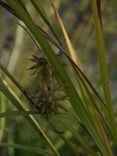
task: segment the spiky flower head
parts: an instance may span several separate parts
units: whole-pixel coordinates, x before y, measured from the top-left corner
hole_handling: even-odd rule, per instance
[[[36,81],[38,82],[39,86],[39,90],[34,94],[33,98],[35,102],[35,103],[34,107],[38,110],[40,114],[47,117],[48,116],[53,113],[57,112],[58,110],[58,108],[63,108],[63,101],[66,99],[64,94],[62,90],[59,86],[57,82],[53,72],[47,60],[42,56],[38,57],[33,55],[33,58],[31,59],[29,59],[35,63],[35,64],[29,69],[33,71],[32,74],[36,76]]]

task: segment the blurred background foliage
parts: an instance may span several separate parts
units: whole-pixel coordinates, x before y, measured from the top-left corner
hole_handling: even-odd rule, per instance
[[[90,0],[55,0],[54,2],[59,12],[72,43],[79,57],[85,73],[102,97],[103,97],[97,57],[95,38],[94,27],[92,15],[92,6]],[[31,74],[32,72],[28,69],[34,64],[30,60],[35,53],[36,56],[38,52],[37,48],[33,42],[30,37],[18,23],[23,24],[22,22],[17,20],[16,18],[0,7],[0,61],[25,89],[29,95],[31,95],[38,90],[38,80]],[[117,88],[117,36],[117,2],[114,0],[104,0],[102,6],[102,10],[105,40],[106,46],[107,58],[109,73],[111,81],[114,109],[116,114]],[[5,121],[1,124],[4,129],[4,133],[1,139],[5,142],[12,143],[29,145],[30,146],[40,147],[42,149],[48,149],[41,138],[41,137],[37,139],[37,135],[34,130],[24,118],[25,117],[13,117],[5,118]],[[56,132],[52,131],[48,125],[43,118],[39,117],[38,120],[41,120],[41,124],[48,136],[50,136],[55,146],[63,156],[70,156],[74,155],[68,147],[70,145],[65,145],[63,141],[56,135]],[[0,156],[34,156],[39,155],[35,153],[22,150],[15,149],[11,147],[7,148],[3,147],[0,147]],[[47,13],[52,25],[60,37],[61,42],[62,42],[64,46],[64,40],[57,26],[56,20],[51,6],[48,0],[40,0],[44,6],[46,14]],[[48,28],[35,10],[27,0],[27,7],[36,23],[47,32],[52,35]],[[65,137],[72,142],[73,149],[75,149],[77,145],[79,153],[82,156],[86,154],[89,155],[87,151],[83,151],[82,145],[78,140],[73,138],[70,132],[66,132]],[[66,127],[62,127],[60,118],[56,117],[53,119],[60,132],[65,130],[67,126],[65,122],[69,123],[77,131],[78,125],[74,126],[75,121],[71,121],[64,119],[63,125]],[[0,99],[5,106],[3,107],[0,103],[0,111],[9,110],[15,110],[11,103],[1,93]],[[87,142],[96,148],[89,136],[84,135],[84,129],[81,128],[80,132],[86,141]],[[15,91],[18,96],[25,101],[19,91],[10,80],[5,77],[10,85]],[[1,76],[4,76],[2,72],[1,71]]]

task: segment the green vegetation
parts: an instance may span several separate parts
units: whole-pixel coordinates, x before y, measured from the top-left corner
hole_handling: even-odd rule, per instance
[[[50,0],[28,0],[24,2],[23,0],[0,0],[1,11],[0,20],[6,27],[1,25],[0,29],[1,35],[0,40],[2,41],[0,47],[1,56],[0,61],[1,76],[0,83],[0,143],[0,156],[22,156],[26,155],[31,156],[35,155],[72,156],[115,156],[117,149],[117,134],[115,105],[116,101],[116,91],[110,87],[111,83],[116,85],[115,71],[113,70],[116,66],[116,58],[114,58],[113,46],[117,22],[114,22],[115,18],[114,12],[116,9],[114,0],[100,3],[100,0],[78,0],[74,1],[68,0],[63,1],[59,0],[54,1]],[[112,75],[111,81],[108,74]],[[5,33],[7,37],[3,40]],[[109,55],[107,53],[109,47]]]

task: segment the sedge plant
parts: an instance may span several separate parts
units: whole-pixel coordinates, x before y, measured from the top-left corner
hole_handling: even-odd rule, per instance
[[[19,21],[22,21],[17,25],[26,33],[37,49],[37,53],[33,54],[29,61],[33,63],[29,70],[37,83],[34,91],[30,87],[30,95],[28,88],[27,91],[6,68],[0,63],[0,68],[4,76],[1,76],[0,82],[1,98],[1,104],[0,123],[2,127],[0,134],[0,146],[2,147],[15,148],[35,152],[44,155],[52,155],[56,156],[65,155],[61,148],[67,147],[69,155],[105,156],[114,156],[117,146],[117,130],[115,121],[116,117],[113,110],[112,98],[109,81],[109,77],[106,62],[106,53],[104,40],[103,21],[101,11],[101,4],[100,0],[92,0],[90,3],[92,7],[92,15],[89,23],[93,23],[93,28],[96,33],[96,37],[97,49],[100,67],[100,73],[102,81],[102,86],[104,94],[104,98],[103,99],[95,88],[93,82],[90,81],[85,73],[79,58],[71,42],[60,15],[55,5],[54,1],[50,0],[48,2],[51,8],[52,14],[57,25],[57,27],[53,26],[44,7],[45,1],[37,0],[22,1],[8,0],[3,1],[1,0],[0,5]],[[2,137],[4,133],[5,122],[4,118],[19,116],[23,116],[26,120],[34,129],[38,136],[42,141],[45,149],[41,149],[40,147],[34,147],[15,143],[3,142]],[[49,29],[49,33],[39,26],[33,18],[30,10],[32,7],[36,15],[40,17],[46,27]],[[6,110],[5,98],[9,100],[17,110],[9,112]],[[20,99],[10,84],[12,82],[21,94],[22,98]],[[56,134],[57,142],[52,136],[48,136],[50,131]],[[42,120],[48,125],[47,130],[43,129]],[[84,6],[88,4],[88,2],[83,2]],[[60,41],[64,39],[64,44]],[[15,56],[15,49],[13,54]],[[88,32],[91,29],[87,29]]]

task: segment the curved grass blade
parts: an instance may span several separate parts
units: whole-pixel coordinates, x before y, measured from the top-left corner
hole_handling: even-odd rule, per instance
[[[66,54],[64,49],[60,46],[49,36],[47,36],[49,35],[44,33],[45,38],[49,41],[55,46],[66,56],[73,66],[73,69],[78,69],[74,71],[76,71],[76,73],[81,74],[81,75],[86,82],[87,84],[94,94],[99,102],[105,106],[105,104],[102,99],[97,92],[90,82],[82,71],[72,59]],[[37,42],[36,44],[33,38],[29,32],[24,26],[20,25],[27,33],[31,38],[36,45],[38,49],[39,48],[37,44]]]
[[[46,13],[41,2],[39,1],[41,0],[36,1],[38,0],[31,0],[31,2],[39,14],[47,25],[48,26],[55,37],[60,45],[62,45],[62,44],[59,38],[54,29],[51,25],[49,21]]]
[[[38,27],[40,32],[42,32],[45,38],[60,50],[60,52],[62,52],[68,59],[73,65],[73,66],[77,68],[77,70],[81,73],[83,77],[87,82],[91,89],[95,94],[97,98],[99,101],[100,102],[103,104],[105,103],[103,101],[94,88],[86,77],[81,70],[74,62],[66,53],[64,49],[62,49],[64,48],[60,46],[56,43],[57,42],[53,40],[51,36],[47,34],[44,30],[39,27]],[[7,12],[8,11],[14,15],[18,18],[21,18],[19,17],[18,17],[10,7],[6,4],[5,5],[1,4],[1,3],[0,1],[1,6],[3,6],[6,10],[7,8]],[[29,35],[34,42],[35,43],[34,39],[33,38],[26,28],[21,25],[20,25]],[[36,43],[36,45],[38,49],[38,45]]]
[[[50,38],[50,35],[46,32],[39,26],[37,26],[37,27],[42,34],[44,35],[47,40],[48,40],[58,48],[61,46],[57,43],[55,43],[57,42],[53,40],[51,36]],[[4,2],[0,1],[0,5],[10,13],[16,17],[16,18],[20,19],[20,17],[13,11],[11,7],[7,6],[9,5]],[[37,49],[38,47],[39,49],[38,44],[35,43],[35,41],[31,35],[30,36],[37,47]],[[29,31],[22,25],[20,23],[20,25],[25,31]],[[26,10],[26,12],[27,12],[27,11]],[[18,24],[19,24],[19,23],[18,22]],[[30,32],[28,32],[28,33],[29,33]]]
[[[57,10],[56,9],[56,8],[53,2],[51,1],[53,0],[50,0],[50,2],[55,14],[57,22],[60,28],[66,43],[68,52],[71,57],[77,65],[81,68],[81,64],[79,58],[78,57],[78,53],[77,55],[72,45],[67,33],[62,21],[60,16]]]
[[[103,155],[112,156],[112,152],[110,148],[106,139],[105,137],[104,140],[100,134],[99,129],[96,123],[94,122],[96,122],[87,111],[79,96],[72,83],[70,79],[62,65],[53,50],[45,39],[43,35],[39,32],[35,24],[31,18],[25,11],[19,3],[15,1],[10,0],[6,0],[10,6],[20,18],[26,25],[42,48],[55,73],[62,85],[64,89],[67,96],[70,97],[70,101],[73,107],[77,114],[80,118],[82,122],[86,128],[92,136],[99,148],[103,154]]]
[[[24,95],[28,100],[31,104],[35,104],[34,103],[30,97],[29,99],[29,97],[23,88],[16,80],[7,70],[8,69],[4,68],[4,67],[0,62],[0,68],[8,77],[18,88]]]
[[[0,82],[0,89],[13,104],[19,111],[26,111],[29,109],[27,108],[26,108],[16,95],[11,89],[5,82],[3,83],[1,79]],[[25,117],[29,122],[38,134],[42,137],[53,152],[56,156],[60,156],[60,155],[56,150],[54,147],[54,146],[44,132],[40,126],[32,115],[27,116],[26,114]]]
[[[24,145],[16,144],[4,143],[0,143],[0,146],[3,147],[10,147],[18,149],[27,151],[36,153],[46,156],[52,156],[53,154],[49,152],[35,147]]]
[[[68,51],[70,55],[70,56],[74,62],[79,68],[82,72],[82,68],[80,62],[76,53],[71,43],[65,28],[60,16],[56,8],[55,7],[54,2],[53,4],[52,0],[50,0],[50,2],[52,6],[56,16],[56,19],[63,35],[67,46]],[[82,73],[83,76],[81,77],[77,71],[77,70],[74,71],[76,71],[75,73],[78,73],[78,77],[77,74],[75,74],[76,77],[78,81],[82,94],[83,97],[86,104],[89,106],[91,101],[92,105],[93,103],[96,109],[99,113],[100,114],[101,114],[96,103],[94,102],[97,100],[93,100],[93,96],[91,91],[90,92],[89,87],[91,88],[88,82],[88,85],[87,82],[89,81],[85,81],[85,79],[87,80]],[[89,97],[90,102],[87,104],[87,94]],[[74,69],[74,66],[72,62],[73,67]],[[95,94],[95,92],[93,91],[94,93],[93,94]],[[103,117],[102,114],[101,116]],[[80,82],[79,80],[80,78]]]

